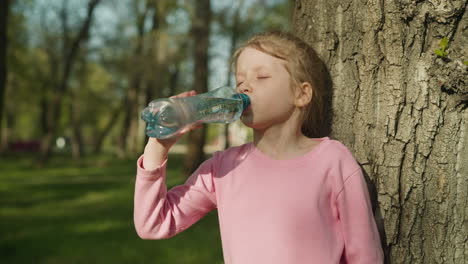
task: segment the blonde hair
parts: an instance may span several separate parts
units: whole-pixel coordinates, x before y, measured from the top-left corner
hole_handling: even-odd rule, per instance
[[[328,70],[313,48],[299,38],[290,33],[282,32],[266,32],[255,35],[243,45],[237,49],[232,58],[232,64],[235,72],[237,59],[243,50],[248,47],[254,48],[267,54],[285,61],[285,66],[291,78],[291,87],[297,87],[307,81],[312,87],[312,99],[310,103],[304,107],[301,130],[304,135],[310,138],[328,136],[331,132],[331,120],[332,116],[331,111],[331,79]]]

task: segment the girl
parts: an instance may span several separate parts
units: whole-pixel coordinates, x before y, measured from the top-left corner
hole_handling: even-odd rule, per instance
[[[242,122],[254,131],[254,142],[217,153],[202,164],[184,184],[167,191],[165,177],[168,151],[177,139],[161,140],[150,138],[143,154],[138,161],[135,195],[134,223],[138,234],[142,239],[161,239],[173,236],[189,227],[214,208],[218,213],[225,264],[363,263],[383,263],[382,249],[362,171],[350,152],[344,145],[321,134],[320,128],[326,126],[325,107],[330,93],[324,80],[326,70],[313,49],[301,40],[288,33],[266,33],[255,36],[234,54],[234,62],[238,92],[247,94],[251,100],[251,106],[243,113]],[[194,91],[182,93],[177,97],[194,96]]]

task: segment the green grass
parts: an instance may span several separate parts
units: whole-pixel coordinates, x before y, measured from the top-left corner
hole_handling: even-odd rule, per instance
[[[143,240],[138,237],[133,225],[133,201],[136,160],[114,160],[110,158],[98,157],[89,158],[79,162],[75,162],[65,158],[54,158],[48,166],[43,168],[35,167],[32,157],[1,157],[0,162],[0,263],[45,263],[49,264],[62,263],[152,263],[156,264],[201,263],[222,263],[222,255],[218,223],[216,212],[211,212],[195,225],[175,237],[164,240]],[[184,182],[180,168],[182,156],[170,156],[167,183],[169,187]]]

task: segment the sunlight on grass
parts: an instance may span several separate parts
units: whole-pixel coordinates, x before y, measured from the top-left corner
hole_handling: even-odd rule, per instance
[[[115,229],[119,229],[126,226],[127,225],[123,222],[119,221],[112,221],[106,220],[108,221],[98,221],[81,224],[76,225],[72,230],[77,233],[83,233],[96,232],[109,231]]]
[[[50,166],[45,168],[34,168],[32,158],[1,159],[0,188],[1,192],[0,223],[2,234],[0,240],[0,255],[1,263],[129,263],[222,263],[222,253],[216,212],[212,212],[192,227],[171,239],[157,241],[140,239],[137,235],[133,223],[133,202],[136,160],[99,159],[106,162],[96,162],[91,159],[79,162],[67,160],[61,157],[52,161]],[[168,167],[168,185],[181,184],[187,177],[181,174],[181,155],[170,159]]]
[[[107,202],[110,202],[116,195],[120,193],[121,192],[117,191],[112,190],[114,191],[98,192],[90,192],[83,195],[73,200],[67,202],[68,206],[92,206],[96,204]]]

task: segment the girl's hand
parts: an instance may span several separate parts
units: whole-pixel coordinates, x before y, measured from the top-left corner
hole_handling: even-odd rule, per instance
[[[199,128],[203,125],[201,124],[196,124],[186,128],[179,132],[175,137],[166,139],[159,139],[150,137],[144,151],[143,168],[148,170],[152,170],[158,168],[163,162],[167,157],[168,153],[170,149],[177,141],[181,137],[193,129]],[[174,96],[169,98],[175,98],[188,97],[196,95],[196,92],[192,90],[193,91],[184,92]]]
[[[186,134],[190,131],[202,127],[202,123],[196,123],[179,132],[175,137],[164,139],[160,139],[154,138],[154,140],[158,142],[160,144],[168,151],[182,136]],[[180,98],[194,96],[197,94],[196,91],[192,90],[191,91],[183,92],[179,94],[169,97],[170,98]]]

